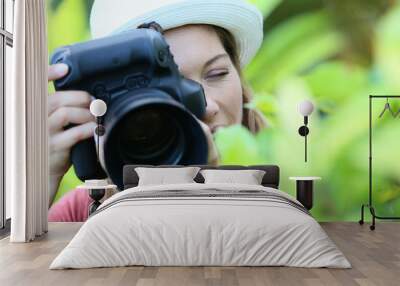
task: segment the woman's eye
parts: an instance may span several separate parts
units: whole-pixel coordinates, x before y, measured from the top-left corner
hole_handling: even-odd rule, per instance
[[[224,71],[224,72],[213,73],[208,75],[207,78],[215,79],[223,77],[229,74],[229,72],[228,71]]]

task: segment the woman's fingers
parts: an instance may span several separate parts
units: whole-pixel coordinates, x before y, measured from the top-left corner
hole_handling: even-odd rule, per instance
[[[219,164],[219,157],[217,148],[215,144],[212,132],[208,125],[201,121],[196,118],[199,123],[201,126],[206,136],[208,144],[208,164],[212,165],[216,165],[215,166]]]
[[[86,107],[88,110],[93,97],[88,93],[84,91],[59,91],[48,97],[48,115],[50,115],[59,108],[63,106]]]
[[[57,64],[51,65],[48,67],[48,81],[53,81],[59,79],[63,77],[68,73],[68,69],[69,69],[68,65],[61,63]]]
[[[71,148],[73,146],[77,143],[81,141],[89,138],[93,136],[96,125],[96,122],[87,122],[87,123],[76,126],[68,129],[62,132],[55,134],[50,137],[49,148],[50,146],[50,152],[53,152]]]
[[[70,124],[81,124],[86,123],[91,121],[95,123],[95,117],[90,113],[89,109],[85,108],[75,107],[68,107],[64,106],[59,108],[49,116],[49,131],[50,135],[62,131],[64,127]]]

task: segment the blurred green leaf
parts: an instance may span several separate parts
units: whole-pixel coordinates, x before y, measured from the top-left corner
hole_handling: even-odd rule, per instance
[[[70,0],[66,1],[62,1],[53,12],[50,5],[47,6],[48,12],[48,43],[49,57],[55,48],[62,46],[71,44],[89,39],[88,20],[85,2],[80,0]]]
[[[53,203],[57,202],[60,198],[70,191],[77,187],[79,185],[83,184],[83,182],[78,179],[75,173],[73,166],[71,166],[67,172],[63,177],[63,178],[60,183],[59,188],[54,198]]]
[[[254,5],[261,11],[264,16],[265,17],[270,14],[271,11],[280,3],[281,3],[281,0],[271,0],[267,1],[263,0],[246,0],[250,3]]]
[[[400,34],[400,4],[398,4],[384,16],[376,28],[376,56],[375,56],[377,68],[382,75],[382,76],[386,85],[392,86],[394,90],[399,91],[400,89]]]
[[[265,39],[262,50],[256,57],[252,64],[248,66],[245,72],[247,77],[255,90],[272,91],[284,78],[293,74],[302,72],[312,67],[321,61],[337,54],[341,49],[343,45],[342,37],[333,29],[328,17],[324,12],[314,12],[298,16],[280,25],[269,32]]]
[[[261,158],[259,153],[257,141],[247,128],[246,128],[241,125],[235,125],[228,127],[219,129],[215,134],[215,141],[221,160],[220,164],[234,164],[243,165],[254,164],[258,164],[263,162],[263,158]]]
[[[274,96],[270,94],[264,93],[260,94],[256,94],[253,100],[245,105],[248,108],[257,109],[261,111],[264,115],[268,116],[273,115],[276,111],[277,107],[276,106],[276,100]]]
[[[341,61],[332,61],[319,65],[304,77],[314,96],[319,102],[318,107],[323,111],[328,113],[335,112],[336,106],[346,100],[354,94],[358,93],[363,90],[368,83],[367,71],[359,66],[351,65]],[[339,83],[347,83],[345,84],[337,84]]]

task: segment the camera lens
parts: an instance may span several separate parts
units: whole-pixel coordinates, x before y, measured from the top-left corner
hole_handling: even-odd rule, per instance
[[[122,171],[125,165],[133,164],[140,165],[168,165],[203,164],[207,163],[208,148],[207,140],[201,126],[193,115],[181,104],[175,100],[168,94],[156,89],[138,89],[115,97],[109,107],[104,122],[106,132],[101,143],[104,156],[104,164],[107,174],[119,187],[123,189],[123,180]]]
[[[121,128],[126,131],[120,135],[119,146],[121,157],[127,162],[145,162],[151,164],[158,162],[168,162],[170,157],[176,159],[181,157],[183,152],[184,148],[176,148],[183,144],[184,136],[180,126],[176,121],[166,110],[154,108],[142,108],[128,115],[121,123]]]

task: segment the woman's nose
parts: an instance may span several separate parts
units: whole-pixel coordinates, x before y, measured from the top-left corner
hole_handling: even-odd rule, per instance
[[[209,122],[213,120],[213,119],[218,113],[220,109],[218,103],[214,100],[209,97],[206,97],[207,104],[206,109],[205,115],[204,117],[204,121]]]

